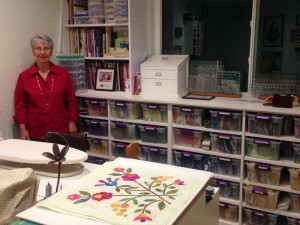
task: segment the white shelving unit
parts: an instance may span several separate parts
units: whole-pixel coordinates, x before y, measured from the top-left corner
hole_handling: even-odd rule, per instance
[[[113,121],[119,121],[140,124],[144,124],[166,126],[168,130],[168,144],[144,143],[139,139],[140,144],[168,148],[168,164],[174,164],[173,149],[208,155],[240,160],[240,177],[215,174],[215,178],[228,181],[235,182],[240,184],[240,196],[239,200],[229,199],[223,197],[219,198],[221,202],[239,206],[239,218],[238,222],[232,222],[220,219],[220,224],[230,224],[243,225],[243,208],[247,208],[254,209],[287,217],[300,218],[300,214],[286,211],[274,210],[268,210],[244,204],[243,186],[249,184],[290,193],[300,194],[300,192],[291,189],[288,180],[283,180],[279,186],[275,186],[250,182],[246,176],[246,161],[260,162],[270,164],[291,168],[300,168],[300,164],[295,164],[291,158],[281,158],[277,161],[260,159],[246,156],[245,146],[246,144],[245,137],[252,137],[267,138],[269,139],[300,143],[300,139],[298,139],[293,136],[272,136],[253,134],[246,131],[247,115],[248,112],[256,112],[283,115],[300,116],[300,108],[290,108],[292,109],[277,108],[270,106],[264,106],[257,100],[247,96],[240,99],[218,98],[208,101],[199,101],[184,99],[172,96],[140,95],[136,96],[130,95],[125,96],[115,92],[111,93],[89,90],[87,92],[78,94],[77,97],[89,99],[96,99],[107,100],[109,108],[109,102],[118,100],[123,101],[156,104],[164,104],[168,106],[168,118],[167,123],[161,123],[145,121],[141,119],[131,120],[125,119],[111,118],[110,109],[108,109],[109,114],[107,118],[108,122]],[[178,125],[173,122],[172,106],[182,106],[197,107],[205,109],[224,110],[232,110],[242,112],[242,131],[227,131],[195,126]],[[228,134],[241,136],[241,155],[228,154],[220,152],[211,151],[195,148],[186,147],[175,144],[174,128],[192,129],[202,131],[207,133],[211,132]],[[111,141],[114,139],[110,135],[106,138]],[[132,142],[132,140],[118,140],[124,142]],[[113,159],[110,150],[110,156],[105,159]]]

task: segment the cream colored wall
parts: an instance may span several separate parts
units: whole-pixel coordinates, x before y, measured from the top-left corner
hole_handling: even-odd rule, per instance
[[[37,33],[45,33],[53,38],[54,44],[58,43],[59,16],[60,4],[60,0],[0,0],[0,47],[0,109],[6,116],[9,138],[16,137],[16,133],[13,124],[13,116],[14,112],[13,103],[13,94],[18,75],[22,71],[33,63],[33,59],[29,43],[30,38]],[[0,114],[0,130],[5,130],[4,122],[2,117]],[[54,53],[55,54],[57,48],[55,48]]]

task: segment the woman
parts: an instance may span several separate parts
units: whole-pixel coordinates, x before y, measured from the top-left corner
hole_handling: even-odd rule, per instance
[[[68,71],[61,67],[54,64],[50,61],[54,45],[50,37],[43,35],[36,35],[31,39],[30,43],[33,55],[35,58],[35,63],[19,75],[15,90],[15,112],[14,121],[18,124],[20,132],[20,139],[31,140],[44,141],[45,139],[46,132],[50,130],[55,132],[66,133],[77,133],[76,123],[75,123],[78,117],[75,93],[73,83]]]

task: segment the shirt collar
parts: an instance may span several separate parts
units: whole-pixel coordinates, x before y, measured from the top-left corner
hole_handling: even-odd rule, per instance
[[[36,63],[32,65],[29,70],[30,75],[33,76],[39,73],[38,72],[37,64]],[[51,62],[50,63],[50,73],[56,75],[58,75],[58,66],[57,66]]]

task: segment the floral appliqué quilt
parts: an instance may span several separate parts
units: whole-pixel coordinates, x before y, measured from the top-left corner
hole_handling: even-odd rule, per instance
[[[166,170],[148,169],[137,166],[127,166],[114,162],[110,162],[104,164],[70,186],[57,193],[37,204],[37,207],[43,207],[58,212],[114,224],[119,225],[147,224],[158,225],[166,225],[182,210],[185,204],[199,189],[203,185],[203,181],[196,177],[186,174]]]

